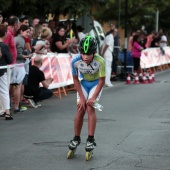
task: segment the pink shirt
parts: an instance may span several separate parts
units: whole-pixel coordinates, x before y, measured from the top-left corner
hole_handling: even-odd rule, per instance
[[[16,62],[17,54],[16,45],[14,39],[14,34],[11,29],[12,28],[8,27],[7,35],[5,39],[2,41],[9,46],[11,54],[13,58],[13,60],[12,64],[15,64]]]
[[[132,48],[132,52],[131,50],[132,57],[136,58],[140,58],[141,54],[141,49],[142,47],[139,43],[135,42],[134,41]]]

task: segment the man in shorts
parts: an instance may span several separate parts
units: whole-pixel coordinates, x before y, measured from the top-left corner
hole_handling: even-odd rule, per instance
[[[95,141],[94,136],[96,125],[96,115],[95,110],[93,106],[97,101],[98,103],[102,90],[102,89],[105,83],[105,63],[104,58],[103,58],[96,53],[97,46],[97,42],[94,38],[90,36],[87,36],[81,40],[79,46],[80,54],[73,58],[72,63],[72,71],[74,84],[77,91],[77,111],[75,116],[74,127],[74,132],[75,136],[74,136],[73,140],[71,140],[69,145],[69,149],[72,150],[76,149],[79,144],[80,144],[81,140],[80,136],[83,123],[84,116],[87,110],[88,116],[88,134],[87,143],[85,149],[87,151],[91,151],[93,150],[95,145],[96,145]]]

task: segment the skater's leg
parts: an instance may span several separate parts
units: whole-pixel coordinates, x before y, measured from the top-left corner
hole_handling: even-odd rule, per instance
[[[74,122],[74,130],[75,136],[80,136],[82,127],[83,126],[83,122],[85,113],[85,111],[77,111]]]
[[[88,105],[87,107],[88,117],[88,135],[90,136],[94,136],[95,132],[96,124],[96,119],[97,121],[95,110],[92,106]]]

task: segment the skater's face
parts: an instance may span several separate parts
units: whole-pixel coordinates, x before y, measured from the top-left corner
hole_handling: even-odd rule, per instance
[[[93,54],[82,54],[82,58],[85,63],[88,64],[93,60]]]

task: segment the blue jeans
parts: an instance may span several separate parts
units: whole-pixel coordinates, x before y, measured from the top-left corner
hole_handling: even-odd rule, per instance
[[[39,93],[37,97],[35,98],[34,96],[34,99],[33,99],[35,103],[36,103],[41,100],[44,100],[49,98],[53,95],[53,91],[49,89],[42,87],[39,88]]]

